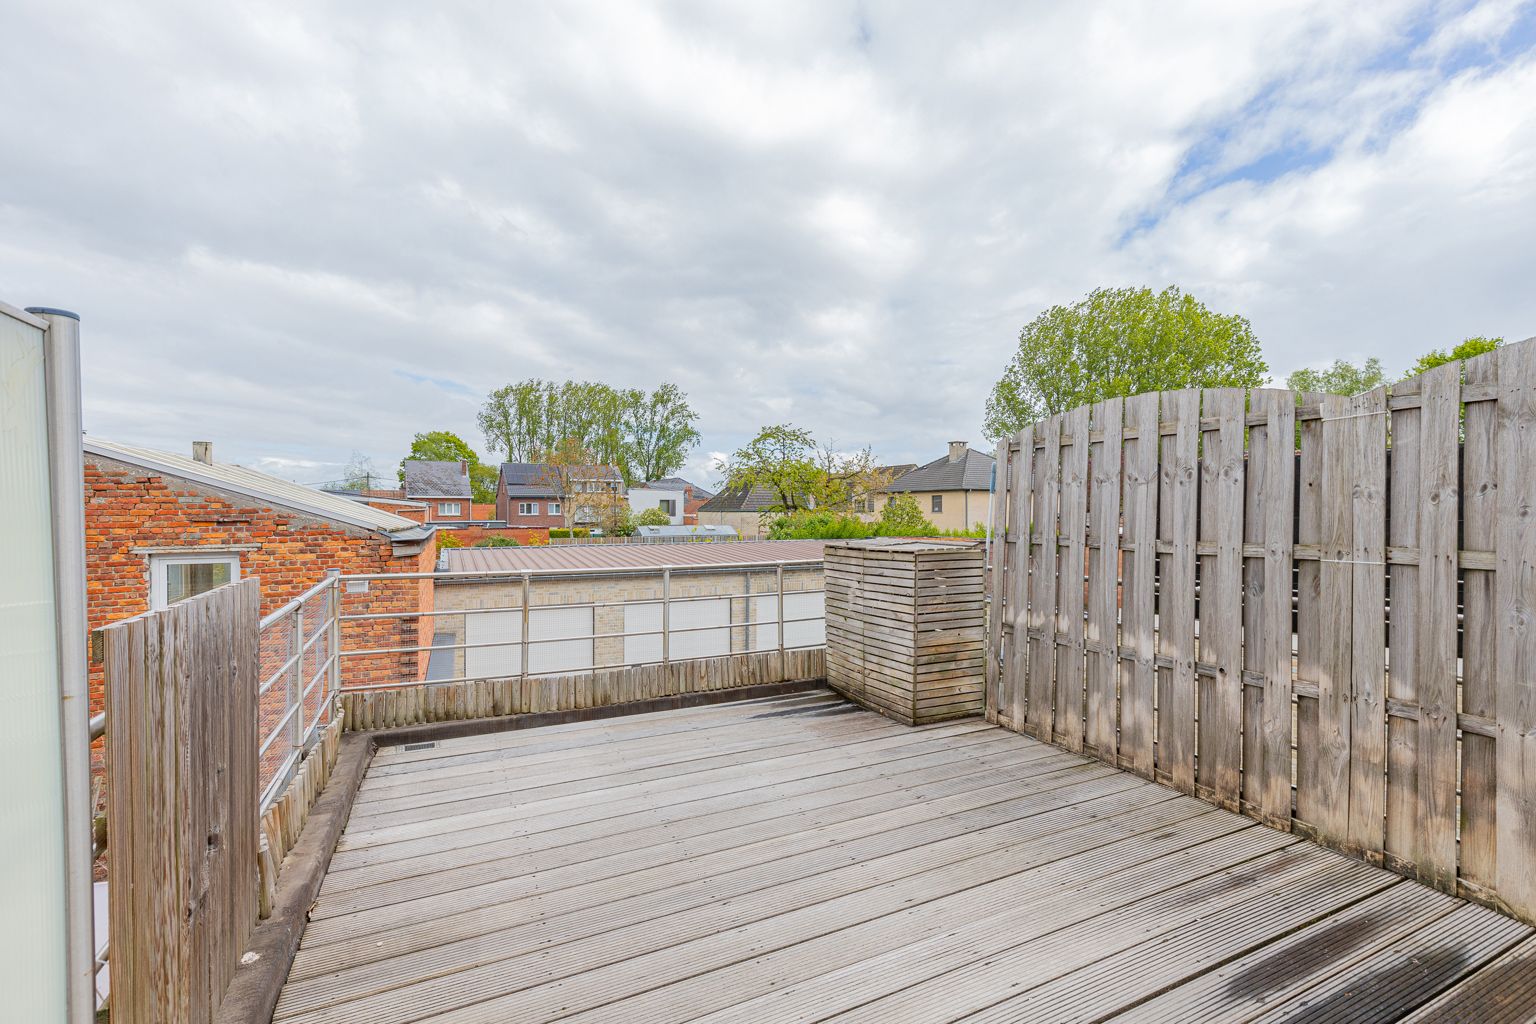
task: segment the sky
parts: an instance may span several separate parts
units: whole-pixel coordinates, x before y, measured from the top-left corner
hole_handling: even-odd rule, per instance
[[[1379,355],[1391,373],[1468,335],[1536,336],[1536,4],[1511,0],[1297,2],[615,3],[247,3],[0,0],[5,35],[0,84],[0,300],[73,309],[82,316],[85,429],[102,437],[188,453],[193,439],[213,440],[216,456],[309,483],[335,478],[355,450],[387,471],[419,430],[453,429],[486,454],[474,414],[494,386],[531,377],[681,386],[699,413],[702,441],[682,473],[707,486],[718,479],[712,462],[770,423],[792,422],[843,450],[870,446],[882,462],[929,462],[959,438],[981,447],[984,403],[1032,317],[1100,286],[1180,286],[1214,309],[1250,319],[1276,382],[1298,367]]]

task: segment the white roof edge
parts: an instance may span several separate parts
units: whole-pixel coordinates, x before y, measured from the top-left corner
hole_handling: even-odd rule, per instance
[[[82,439],[83,450],[88,453],[138,466],[155,472],[241,493],[264,502],[390,536],[395,539],[415,539],[395,535],[417,531],[422,538],[432,533],[431,528],[385,511],[373,508],[353,499],[336,497],[235,464],[217,463],[212,466],[169,453],[106,441],[86,435]],[[357,509],[368,509],[370,514],[360,514]],[[261,481],[271,481],[272,487],[265,486]]]

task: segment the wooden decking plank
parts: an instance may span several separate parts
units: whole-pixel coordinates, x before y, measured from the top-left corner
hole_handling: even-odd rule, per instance
[[[1460,907],[1460,902],[1419,885],[1404,884],[1395,886],[1213,970],[1207,971],[1109,1018],[1120,1024],[1183,1024],[1188,1021],[1220,1019],[1238,1021],[1282,1001],[1339,972]]]
[[[451,868],[368,886],[350,886],[324,893],[310,914],[313,920],[515,878],[540,888],[554,887],[558,878],[585,864],[594,872],[614,868],[631,860],[645,865],[666,854],[676,859],[788,834],[850,817],[881,813],[954,792],[969,792],[984,784],[1029,777],[1040,759],[1055,756],[1050,750],[1021,746],[1008,740],[992,740],[907,759],[899,778],[883,771],[849,780],[840,776],[807,796],[774,802],[773,816],[736,814],[736,820],[697,835],[680,838],[667,832],[649,838],[635,835],[617,853],[602,853],[601,848],[613,845],[614,836],[606,836],[559,856],[568,863],[555,863],[554,856],[532,854],[500,856],[488,862]]]
[[[1479,1024],[1527,1024],[1536,1019],[1536,938],[1528,938],[1496,959],[1486,964],[1474,975],[1430,1002],[1404,1019],[1403,1024],[1452,1024],[1456,1022],[1475,1022]]]
[[[601,937],[595,944],[613,953],[622,948],[613,933],[628,930],[644,952],[760,916],[768,916],[974,857],[995,853],[1025,836],[1061,826],[1098,800],[1145,801],[1146,795],[1121,784],[1127,779],[1112,773],[1019,798],[1003,809],[1002,822],[972,831],[961,814],[761,866],[756,865],[624,898],[620,878],[610,899],[600,883],[582,888],[580,900],[560,902],[547,917],[538,911],[538,900],[457,915],[451,919],[397,929],[376,943],[374,935],[321,947],[310,959],[310,968],[336,972],[319,984],[316,998],[333,999],[341,992],[391,992],[370,1004],[369,1019],[382,1021],[402,1007],[428,1004],[438,1009],[498,994],[513,959],[583,939]],[[292,988],[284,996],[292,1005],[297,999]],[[1100,770],[1081,766],[1083,776]]]

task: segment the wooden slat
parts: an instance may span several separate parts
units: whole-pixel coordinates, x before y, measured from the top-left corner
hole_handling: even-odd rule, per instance
[[[1056,629],[1067,637],[1067,643],[1056,647],[1056,681],[1053,731],[1057,742],[1074,751],[1082,751],[1085,726],[1085,658],[1084,635],[1089,443],[1076,443],[1062,451],[1060,537],[1063,542],[1058,567]],[[1086,440],[1090,419],[1089,406],[1079,406],[1063,418],[1063,431]]]
[[[1446,364],[1419,377],[1419,454],[1417,519],[1420,560],[1416,570],[1411,653],[1416,701],[1420,709],[1411,783],[1417,783],[1413,810],[1396,809],[1408,813],[1415,837],[1413,857],[1419,879],[1447,892],[1456,893],[1458,808],[1457,803],[1457,574],[1460,404],[1458,400],[1460,365]]]
[[[1386,757],[1385,600],[1387,388],[1382,387],[1358,396],[1349,401],[1350,420],[1344,425],[1353,473],[1350,477],[1350,606],[1350,777],[1347,846],[1353,852],[1379,858],[1384,842]]]
[[[1031,631],[1055,627],[1058,595],[1058,515],[1060,503],[1061,459],[1060,444],[1061,416],[1052,416],[1036,427],[1037,450],[1031,490],[1035,497],[1036,512],[1032,535],[1042,538],[1033,554],[1030,581],[1029,624]],[[1054,735],[1053,708],[1057,657],[1054,643],[1031,640],[1028,663],[1027,726],[1029,733],[1048,742]]]
[[[1526,920],[1536,920],[1536,457],[1536,343],[1528,342],[1498,350],[1497,454],[1498,488],[1498,525],[1495,540],[1498,558],[1495,586],[1495,701],[1499,735],[1497,741],[1496,857],[1498,894]]]
[[[1189,390],[1163,394],[1163,416],[1174,424],[1175,432],[1162,443],[1159,461],[1160,477],[1159,535],[1171,544],[1171,552],[1159,558],[1158,623],[1158,652],[1172,659],[1172,667],[1159,670],[1157,717],[1157,766],[1181,792],[1193,793],[1195,788],[1197,693],[1196,687],[1195,588],[1198,503],[1198,460],[1200,436],[1200,392]]]
[[[1460,879],[1493,889],[1497,884],[1495,804],[1497,797],[1497,737],[1464,733],[1461,738],[1461,835],[1458,845]],[[1461,500],[1463,545],[1493,551],[1499,541],[1500,486],[1499,411],[1494,402],[1465,405]],[[1496,569],[1480,571],[1462,569],[1463,610],[1461,707],[1464,712],[1492,720],[1497,715],[1496,612]],[[1497,352],[1464,362],[1465,387],[1497,388],[1501,366]]]
[[[1295,712],[1295,818],[1311,823],[1316,820],[1318,806],[1326,799],[1335,799],[1337,794],[1326,794],[1317,779],[1319,732],[1319,709],[1315,696],[1323,669],[1323,620],[1321,616],[1321,571],[1323,564],[1320,560],[1297,561],[1295,668],[1293,691],[1300,695],[1304,686],[1314,691],[1309,699],[1298,699]],[[1296,530],[1297,547],[1310,544],[1321,548],[1323,533],[1323,423],[1315,418],[1301,422],[1298,431],[1299,449],[1297,475],[1298,508]],[[1321,396],[1299,395],[1301,402],[1321,402]]]
[[[1022,732],[1025,728],[1029,693],[1027,675],[1031,648],[1026,635],[1032,621],[1029,603],[1032,596],[1031,569],[1035,509],[1038,497],[1033,485],[1037,454],[1033,441],[1034,426],[1023,429],[1016,437],[1021,449],[1010,457],[1010,506],[1008,530],[1011,541],[1007,603],[1010,628],[1007,664],[1003,668],[1007,688],[1010,726],[1013,730]]]
[[[1112,764],[1118,764],[1119,676],[1119,551],[1122,444],[1124,399],[1112,398],[1093,406],[1091,430],[1101,438],[1091,450],[1089,565],[1087,642],[1099,645],[1088,658],[1086,685],[1086,741],[1100,759]]]
[[[1009,500],[1010,442],[1005,438],[996,445],[989,528],[990,534],[990,548],[988,552],[988,637],[986,667],[986,719],[991,722],[996,722],[1001,699],[1001,681],[1000,660],[1003,656],[1003,625],[1009,548],[1007,530],[1007,515]]]
[[[1158,441],[1156,426],[1160,413],[1160,394],[1152,392],[1126,399],[1126,429],[1134,429],[1138,437],[1126,443],[1123,485],[1123,545],[1130,550],[1122,564],[1122,642],[1133,653],[1133,659],[1122,663],[1121,692],[1121,751],[1134,771],[1150,779],[1154,773],[1154,723],[1157,678],[1154,660],[1156,656],[1155,616],[1156,538],[1158,513]]]
[[[1413,565],[1393,564],[1389,572],[1390,627],[1388,633],[1389,657],[1387,743],[1387,783],[1384,846],[1386,856],[1398,865],[1413,865],[1420,855],[1419,785],[1417,767],[1420,730],[1418,718],[1418,647],[1420,573],[1417,561]],[[1389,547],[1417,549],[1422,528],[1420,518],[1423,511],[1422,447],[1423,421],[1419,399],[1423,378],[1413,377],[1394,386],[1389,400],[1391,441],[1389,456]],[[1413,717],[1390,714],[1395,707],[1416,709]],[[1413,397],[1412,406],[1399,406],[1402,400]],[[1441,623],[1431,623],[1431,629],[1445,628]],[[1454,631],[1454,613],[1449,627]]]
[[[1263,766],[1258,801],[1264,819],[1273,826],[1288,828],[1292,811],[1292,741],[1294,717],[1292,695],[1292,593],[1296,459],[1294,453],[1294,426],[1295,398],[1289,391],[1256,391],[1255,395],[1267,416],[1267,430],[1260,460],[1264,468],[1263,486],[1256,492],[1263,507],[1263,592],[1256,618],[1261,625],[1260,655],[1254,660],[1263,676],[1262,723]]]
[[[1215,675],[1200,680],[1198,779],[1220,805],[1235,811],[1240,806],[1243,727],[1242,643],[1243,573],[1245,392],[1240,389],[1214,389],[1205,391],[1201,400],[1204,417],[1217,419],[1218,429],[1204,433],[1200,465],[1200,494],[1199,541],[1215,546],[1213,554],[1200,557],[1199,658],[1215,667]]]

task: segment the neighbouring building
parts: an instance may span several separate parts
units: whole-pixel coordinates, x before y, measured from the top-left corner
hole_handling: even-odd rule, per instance
[[[600,522],[605,508],[624,501],[625,489],[623,479],[617,467],[604,465],[562,466],[524,463],[502,463],[498,475],[496,501],[496,519],[512,527],[545,527],[590,526]]]
[[[822,540],[726,544],[679,544],[458,549],[444,551],[444,569],[475,576],[439,579],[436,589],[436,639],[429,679],[497,678],[520,675],[523,658],[522,571],[534,570],[528,610],[528,671],[535,676],[662,661],[662,566],[670,567],[667,657],[678,660],[779,649],[778,579],[782,569],[785,592],[783,643],[790,650],[825,644]]]
[[[470,522],[473,516],[473,504],[468,461],[458,460],[446,461],[409,459],[404,462],[404,498],[426,504],[428,511],[427,522]]]
[[[867,520],[878,516],[880,509],[884,502],[883,490],[886,485],[918,467],[913,463],[875,466],[871,473],[871,479],[876,482],[866,493],[855,494],[853,498],[854,511]],[[872,512],[875,516],[867,515]]]
[[[704,503],[715,497],[714,493],[683,478],[674,476],[662,478],[646,483],[646,487],[683,491],[684,499],[682,525],[698,525],[698,511]]]
[[[435,562],[434,528],[362,500],[330,494],[234,464],[214,462],[211,444],[197,442],[192,458],[88,437],[83,441],[88,615],[90,629],[162,607],[248,575],[260,577],[263,615],[276,609],[321,581],[330,569],[362,574],[430,572]],[[347,613],[431,611],[431,580],[403,580],[397,585],[386,582],[349,586],[344,608]],[[418,619],[347,623],[343,631],[343,647],[418,646]],[[424,675],[425,657],[410,652],[346,666],[350,682],[399,681]],[[95,667],[91,679],[93,709],[100,710],[101,668]]]
[[[733,527],[743,540],[760,539],[766,536],[765,514],[780,504],[778,496],[768,487],[727,488],[703,503],[698,510],[698,525],[717,525]]]
[[[659,481],[628,489],[628,502],[632,514],[638,516],[649,509],[658,509],[668,517],[669,525],[678,526],[683,525],[687,498],[684,489],[667,487]]]
[[[922,514],[941,529],[968,529],[986,521],[989,514],[989,497],[995,460],[992,455],[971,449],[965,441],[952,441],[947,455],[899,476],[884,487],[867,519],[878,515],[878,507],[898,494],[910,495],[916,500]]]

